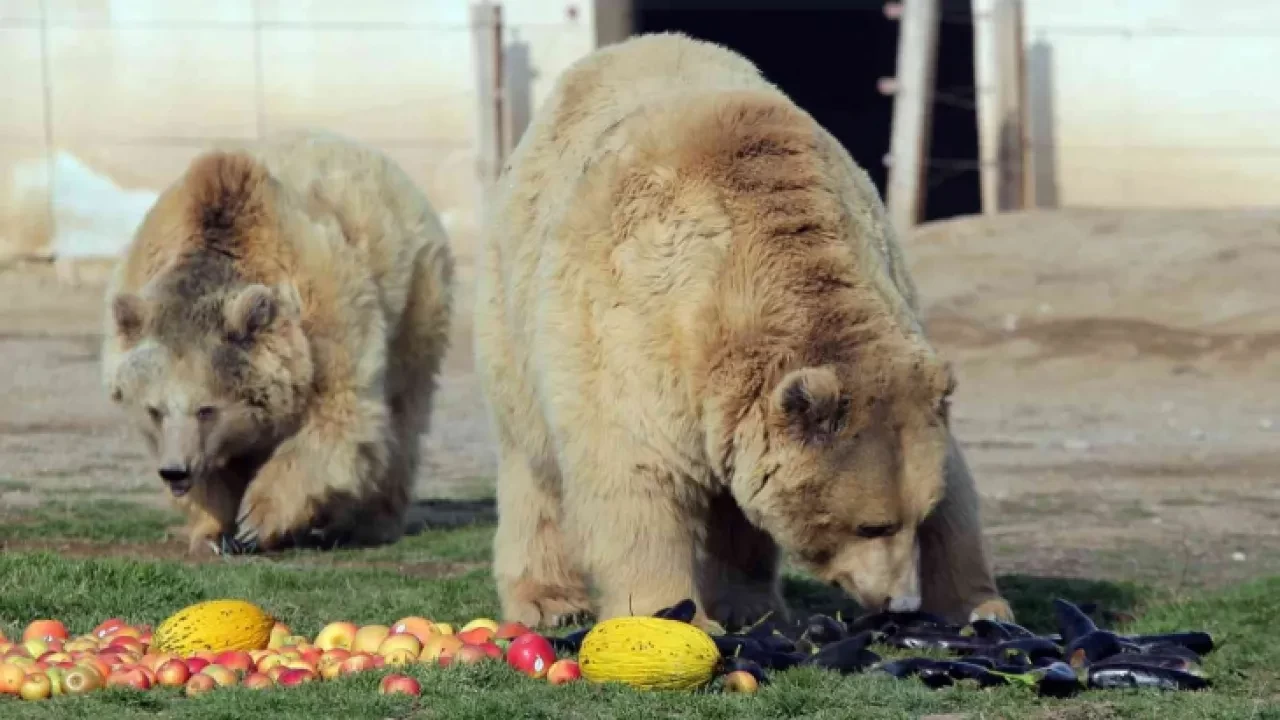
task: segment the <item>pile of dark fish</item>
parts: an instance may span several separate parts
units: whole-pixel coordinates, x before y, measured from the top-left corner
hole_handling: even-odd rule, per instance
[[[1040,636],[1015,623],[979,619],[960,626],[926,612],[885,612],[866,614],[848,622],[819,613],[798,626],[784,626],[767,618],[735,633],[712,636],[721,653],[720,674],[744,669],[765,685],[768,672],[809,665],[843,673],[881,673],[902,679],[915,677],[931,688],[973,683],[980,687],[1023,685],[1045,696],[1068,697],[1085,689],[1152,688],[1171,690],[1200,690],[1212,684],[1200,671],[1201,657],[1215,648],[1209,633],[1193,631],[1154,635],[1124,635],[1101,629],[1081,607],[1060,598],[1052,601],[1059,633]],[[934,650],[949,653],[953,659],[910,657],[886,660],[870,648],[876,645],[902,650]],[[691,599],[656,612],[656,616],[690,623],[697,609]],[[576,652],[587,629],[553,640],[558,649]]]

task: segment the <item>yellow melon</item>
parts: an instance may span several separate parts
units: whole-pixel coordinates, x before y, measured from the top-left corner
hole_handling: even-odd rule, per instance
[[[174,653],[185,657],[201,650],[220,652],[226,650],[258,650],[267,648],[275,618],[253,603],[236,599],[219,599],[198,603],[183,609],[166,619],[153,633],[153,647],[161,651]]]

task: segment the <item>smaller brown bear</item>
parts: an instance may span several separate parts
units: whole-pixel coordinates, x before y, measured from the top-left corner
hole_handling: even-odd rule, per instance
[[[148,212],[116,268],[107,293],[102,372],[107,392],[138,426],[172,498],[187,514],[190,548],[235,553],[297,545],[387,543],[400,537],[448,336],[454,263],[444,229],[426,199],[387,157],[336,136],[308,133],[276,137],[258,148],[216,149],[199,156]]]

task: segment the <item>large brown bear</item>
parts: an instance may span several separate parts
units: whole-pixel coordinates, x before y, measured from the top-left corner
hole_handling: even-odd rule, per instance
[[[299,133],[277,137],[257,148],[217,149],[200,155],[152,207],[118,265],[108,291],[102,374],[109,394],[140,427],[169,491],[188,515],[191,546],[230,552],[274,549],[293,544],[389,542],[400,537],[448,334],[454,263],[445,233],[430,205],[405,174],[384,156],[334,135]]]
[[[955,380],[922,333],[914,290],[874,186],[835,140],[741,57],[717,46],[672,33],[638,37],[594,52],[564,72],[511,157],[481,254],[474,342],[500,455],[495,570],[504,614],[515,620],[547,626],[593,615],[647,614],[688,596],[721,625],[737,625],[771,611],[787,613],[777,585],[781,549],[821,579],[842,586],[870,610],[922,608],[954,617],[1011,617],[986,560],[974,484],[949,430],[947,408]]]

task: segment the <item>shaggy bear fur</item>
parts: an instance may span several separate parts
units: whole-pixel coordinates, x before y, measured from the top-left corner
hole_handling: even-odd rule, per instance
[[[382,155],[341,138],[320,134],[294,134],[276,138],[255,149],[215,149],[198,156],[149,211],[116,269],[107,295],[102,379],[110,395],[138,427],[174,500],[188,515],[191,549],[268,550],[299,542],[386,543],[401,534],[448,333],[454,263],[445,233],[432,208],[403,172]]]
[[[587,615],[647,614],[689,596],[707,613],[698,622],[738,625],[771,610],[786,614],[777,579],[783,550],[820,578],[842,586],[869,609],[926,609],[954,617],[1011,616],[986,561],[974,484],[949,430],[947,409],[955,378],[921,331],[915,290],[874,186],[831,135],[763,78],[748,61],[726,49],[674,34],[644,36],[598,50],[566,70],[513,154],[482,250],[475,335],[477,359],[500,451],[495,573],[506,617],[543,626]]]

